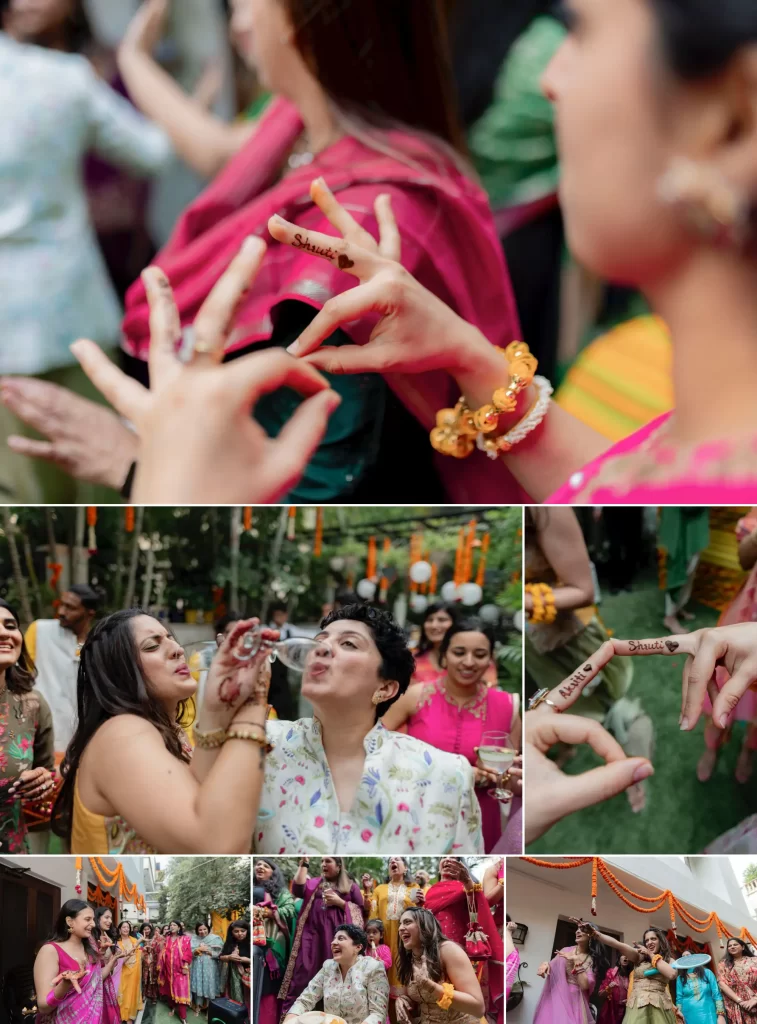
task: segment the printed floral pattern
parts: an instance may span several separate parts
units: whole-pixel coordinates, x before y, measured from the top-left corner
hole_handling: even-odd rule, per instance
[[[359,957],[343,980],[340,968],[335,960],[327,960],[321,969],[290,1009],[290,1013],[299,1015],[312,1010],[319,1001],[323,1000],[324,1012],[341,1017],[349,1024],[384,1024],[387,1018],[389,998],[389,986],[386,969],[381,961],[368,957]]]
[[[379,723],[365,738],[366,759],[363,776],[351,811],[341,812],[322,743],[321,726],[317,719],[303,719],[293,723],[269,721],[268,732],[275,749],[267,756],[265,779],[253,845],[256,852],[269,854],[390,853],[397,849],[435,853],[483,853],[480,808],[474,791],[473,770],[464,757],[439,750],[410,736],[388,731]]]
[[[34,690],[28,693],[16,694],[4,690],[0,695],[0,853],[26,853],[26,828],[20,799],[8,797],[7,792],[21,773],[35,767],[53,768],[54,760],[52,726],[52,718],[47,704],[42,696]]]

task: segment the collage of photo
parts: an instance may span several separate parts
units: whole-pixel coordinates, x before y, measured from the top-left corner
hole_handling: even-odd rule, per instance
[[[0,1024],[697,1024],[757,1024],[757,313],[757,0],[0,0]]]

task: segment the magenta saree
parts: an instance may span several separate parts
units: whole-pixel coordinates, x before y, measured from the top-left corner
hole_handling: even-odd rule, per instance
[[[80,994],[72,988],[54,1011],[48,1014],[37,1014],[37,1024],[103,1024],[103,984],[100,960],[88,963],[86,975],[79,980]],[[78,971],[81,966],[61,947],[54,942],[50,943],[57,951],[60,971]]]
[[[600,987],[600,994],[605,1000],[600,1009],[597,1024],[622,1024],[626,1010],[626,1002],[628,997],[629,977],[621,975],[617,966],[609,969]]]
[[[263,236],[269,246],[263,265],[237,316],[236,326],[227,343],[227,353],[271,338],[276,307],[290,298],[320,309],[328,299],[355,286],[355,278],[339,270],[333,263],[272,240],[266,223],[276,213],[307,230],[336,234],[309,196],[310,182],[321,175],[356,220],[377,238],[378,230],[373,205],[379,193],[389,193],[402,235],[402,263],[418,280],[468,322],[475,324],[494,345],[504,348],[521,334],[502,251],[485,193],[454,165],[445,152],[422,138],[396,129],[383,133],[377,149],[347,135],[326,149],[309,165],[280,177],[280,170],[303,128],[299,114],[289,102],[280,98],[271,104],[252,138],[180,219],[170,241],[155,260],[171,281],[183,327],[190,327],[201,305],[248,235]],[[518,502],[523,496],[502,461],[492,463],[481,451],[462,461],[436,455],[436,466],[453,501]],[[387,383],[426,429],[434,428],[437,410],[455,403],[459,395],[452,378],[440,370],[416,375],[387,375]],[[137,280],[127,295],[122,344],[129,354],[146,360],[149,343],[148,310],[144,285]],[[375,321],[365,318],[343,327],[356,344],[366,343]]]
[[[550,972],[544,983],[544,989],[536,1009],[533,1024],[593,1024],[594,1019],[589,1004],[589,992],[584,993],[577,983],[576,977],[569,973],[567,961],[562,956],[555,956],[550,963]],[[587,973],[591,991],[595,980],[593,970],[589,969]],[[565,951],[573,953],[577,947],[566,947]]]
[[[676,451],[665,439],[664,427],[672,413],[666,413],[618,443],[570,477],[566,483],[547,499],[547,504],[561,504],[710,505],[753,505],[757,493],[757,437],[702,444],[684,455]],[[732,459],[744,464],[746,455],[753,456],[754,470],[730,474],[726,468]],[[650,464],[666,468],[666,480],[645,481]]]

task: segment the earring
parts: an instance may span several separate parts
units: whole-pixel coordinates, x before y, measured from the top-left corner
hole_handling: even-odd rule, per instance
[[[376,690],[372,697],[372,705],[377,706],[385,700],[384,696],[382,696],[380,691]]]
[[[745,192],[737,187],[715,168],[683,158],[677,158],[659,182],[658,193],[663,202],[671,206],[680,208],[690,226],[701,236],[717,244],[742,247],[748,239],[750,224],[750,205]]]

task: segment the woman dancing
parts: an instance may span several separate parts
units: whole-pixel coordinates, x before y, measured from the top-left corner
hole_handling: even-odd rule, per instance
[[[327,839],[334,853],[392,853],[399,847],[411,851],[429,848],[474,854],[483,850],[479,807],[473,784],[473,769],[465,757],[433,747],[419,739],[386,729],[381,721],[395,701],[408,689],[414,664],[403,630],[386,611],[362,605],[349,605],[327,615],[316,638],[319,645],[309,657],[303,674],[301,693],[313,706],[316,717],[291,723],[269,720],[266,731],[277,752],[267,757],[261,807],[254,838],[255,852],[300,854],[322,848]],[[301,775],[292,774],[291,763],[301,761],[308,767]]]
[[[36,669],[26,647],[16,612],[5,600],[0,599],[0,853],[23,853],[26,849],[26,827],[22,801],[33,800],[53,793],[54,750],[52,716],[46,700],[34,687]]]
[[[103,965],[97,948],[91,940],[95,924],[95,913],[83,900],[73,899],[64,903],[57,917],[51,937],[38,953],[34,965],[34,979],[40,1024],[119,1024],[118,1009],[113,1016],[108,1011],[103,998],[103,979],[108,977],[124,954],[119,950]]]
[[[207,925],[201,922],[196,925],[195,932],[191,937],[192,957],[193,955],[190,977],[190,987],[192,1000],[196,1014],[208,1009],[209,1002],[217,997],[220,991],[218,959],[222,950],[223,942],[220,936],[211,933]]]
[[[439,649],[439,658],[442,674],[430,683],[413,683],[383,718],[382,723],[386,729],[396,730],[406,725],[408,734],[437,748],[464,755],[474,768],[478,800],[481,810],[485,850],[490,853],[502,834],[502,807],[488,792],[499,781],[499,774],[481,765],[478,754],[485,732],[492,731],[511,735],[515,744],[520,747],[520,721],[517,695],[486,685],[485,676],[491,662],[494,643],[493,631],[476,617],[458,618],[446,633]]]
[[[599,988],[599,996],[601,1004],[596,1024],[623,1024],[626,1008],[630,978],[633,968],[632,963],[625,955],[621,955],[618,960],[618,964],[608,970]]]
[[[251,1001],[251,971],[250,926],[246,920],[240,919],[233,922],[229,928],[219,959],[221,961],[220,976],[221,993],[227,997],[246,1006],[249,1012]]]
[[[194,754],[180,726],[184,704],[197,690],[180,644],[162,623],[136,608],[112,614],[95,625],[81,650],[77,690],[78,724],[62,767],[64,782],[53,812],[54,831],[70,840],[72,853],[101,853],[159,851],[248,853],[261,777],[261,748],[265,743],[266,683],[270,674],[265,649],[248,662],[240,662],[233,654],[241,638],[258,620],[238,622],[211,664],[195,734]],[[130,772],[110,772],[112,750],[124,743],[135,757]],[[263,636],[276,639],[276,631],[266,631]]]
[[[385,1024],[388,1018],[389,986],[384,965],[377,959],[367,956],[368,938],[362,928],[347,924],[337,930],[330,944],[331,958],[327,959],[305,990],[294,1003],[284,1017],[282,1024],[293,1024],[301,1014],[311,1011],[321,999],[325,1012],[342,1018],[349,1024]]]
[[[641,944],[629,945],[601,933],[592,925],[576,920],[577,927],[590,937],[592,942],[603,944],[626,956],[633,966],[629,988],[623,1024],[676,1024],[674,1006],[668,985],[677,978],[676,969],[671,966],[672,958],[670,948],[664,933],[658,928],[650,927],[644,932]]]
[[[357,884],[350,878],[341,857],[323,857],[321,861],[321,877],[308,878],[309,858],[303,858],[293,880],[292,891],[293,898],[302,900],[288,964],[279,993],[283,1013],[287,1013],[290,1007],[326,959],[335,930],[342,924],[352,924],[362,928],[364,920],[364,900]]]
[[[683,1014],[686,1024],[726,1024],[726,1019],[723,998],[713,971],[701,966],[691,969],[679,969],[676,985],[676,1004]]]
[[[169,934],[162,948],[159,968],[160,976],[163,980],[163,988],[171,1013],[176,1012],[181,1020],[185,1021],[187,1017],[187,1008],[190,1004],[190,993],[189,978],[192,956],[190,935],[184,933],[181,923],[174,920],[169,923]]]
[[[255,886],[262,887],[270,901],[261,907],[257,902],[253,912],[262,915],[266,939],[266,947],[253,946],[253,955],[261,958],[257,963],[260,973],[255,973],[253,988],[258,1005],[254,1015],[259,1024],[278,1024],[279,1017],[277,1000],[289,959],[295,934],[295,925],[297,918],[297,902],[289,890],[280,868],[275,861],[256,856],[254,863]]]
[[[748,945],[740,939],[730,938],[727,943],[726,953],[716,968],[720,990],[724,998],[724,1005],[729,1024],[749,1024],[754,1021],[757,1014],[757,959]]]
[[[442,1020],[447,1024],[478,1024],[485,1013],[485,1002],[473,966],[462,948],[445,936],[435,916],[426,908],[410,908],[403,913],[399,930],[398,973],[404,991],[397,1001],[397,1019],[404,1024],[409,1024],[410,1020],[419,1017],[421,1024],[436,1024]]]
[[[366,873],[362,878],[363,888],[362,893],[366,908],[366,916],[380,919],[387,944],[391,952],[388,977],[390,988],[390,999],[396,999],[398,992],[398,978],[394,964],[399,944],[399,924],[403,911],[419,902],[419,887],[411,882],[405,860],[398,856],[392,856],[389,861],[388,867],[389,877],[387,882],[374,886],[373,879]]]
[[[131,923],[124,921],[119,925],[119,933],[118,948],[124,956],[118,991],[118,999],[121,1021],[127,1024],[132,1024],[144,1006],[141,989],[142,975],[142,954],[139,941],[132,935]]]
[[[609,964],[600,942],[580,922],[577,926],[575,946],[566,947],[557,952],[551,961],[542,963],[536,972],[538,976],[544,978],[546,983],[535,1012],[534,1024],[584,1024],[593,1020],[589,1000],[601,982]]]

